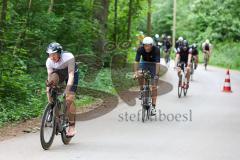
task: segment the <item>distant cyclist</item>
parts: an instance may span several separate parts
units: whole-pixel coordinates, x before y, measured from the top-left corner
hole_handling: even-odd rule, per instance
[[[169,35],[168,37],[164,39],[163,44],[163,46],[164,58],[167,65],[169,61],[170,63],[170,52],[172,45],[171,41],[171,37]]]
[[[155,47],[156,46],[160,48],[160,38],[159,34],[155,34],[154,38],[153,38],[155,43]]]
[[[143,76],[141,71],[142,69],[147,70],[149,70],[151,74],[152,95],[152,106],[151,115],[155,115],[156,113],[156,108],[155,110],[156,105],[157,95],[157,86],[159,77],[160,69],[160,50],[158,47],[154,46],[154,42],[152,38],[150,37],[145,37],[143,40],[143,46],[138,49],[136,55],[134,67],[134,77],[137,78],[138,78],[140,87],[140,96],[142,93],[144,81]],[[139,65],[140,62],[140,67]]]
[[[181,75],[181,69],[184,70],[186,66],[186,74],[187,82],[186,86],[184,86],[187,90],[189,86],[190,75],[191,67],[191,61],[192,55],[189,47],[188,44],[187,40],[184,40],[182,46],[183,47],[178,48],[177,51],[175,61],[175,67],[173,68],[177,68],[179,79],[181,80],[183,75]],[[179,64],[184,64],[180,66],[179,65]],[[180,85],[182,82],[179,83],[179,84]]]
[[[177,53],[177,49],[182,47],[183,43],[183,39],[184,41],[183,37],[180,36],[176,42],[175,43],[175,53]]]
[[[167,36],[167,40],[171,42],[171,36]]]
[[[171,40],[171,36],[166,36],[168,37],[164,39],[163,42],[163,46],[165,50],[170,50],[172,46]]]
[[[191,49],[191,51],[193,59],[195,66],[194,64],[194,68],[196,71],[198,64],[198,53],[197,44],[195,43],[193,43],[190,49]]]
[[[204,53],[206,53],[211,54],[212,50],[212,45],[208,39],[202,44],[202,49]]]
[[[140,30],[139,34],[136,35],[137,39],[137,43],[136,41],[137,45],[136,43],[137,47],[136,46],[137,49],[143,45],[142,43],[145,36],[143,32],[141,31]]]
[[[205,70],[207,67],[207,65],[211,55],[212,51],[212,46],[209,41],[208,38],[202,45],[202,51],[204,55],[204,60]]]

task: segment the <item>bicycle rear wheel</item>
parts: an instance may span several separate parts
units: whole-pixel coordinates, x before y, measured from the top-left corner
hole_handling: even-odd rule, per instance
[[[47,104],[47,105],[44,112],[42,119],[40,133],[40,139],[42,147],[44,150],[48,150],[52,144],[53,142],[56,130],[56,123],[54,107],[50,104]]]

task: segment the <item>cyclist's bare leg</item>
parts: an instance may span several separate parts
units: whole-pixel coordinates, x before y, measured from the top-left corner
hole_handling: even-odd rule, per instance
[[[190,74],[191,68],[189,65],[186,69],[187,71],[186,75],[187,81],[188,83],[190,79]]]
[[[182,69],[179,63],[180,61],[180,55],[178,54],[176,54],[175,61],[175,66],[177,71],[178,79],[179,77],[179,82],[178,86],[180,87],[182,84],[182,75],[183,77],[182,73]]]
[[[48,75],[48,80],[47,78],[48,83],[52,85],[53,86],[57,86],[59,82],[59,75],[57,73],[53,73]],[[48,100],[49,103],[53,102],[52,101],[52,99],[50,95],[49,94],[49,87],[46,88]]]
[[[178,67],[177,70],[178,77],[181,78],[182,76],[181,71],[181,67]]]
[[[155,106],[156,106],[157,94],[157,85],[154,81],[154,84],[152,86],[152,105]]]
[[[191,67],[192,63],[191,65],[192,54],[189,54],[188,57],[188,61],[186,69],[187,71],[186,75],[187,81],[187,83],[189,83],[191,72]]]
[[[68,114],[69,122],[69,128],[67,132],[68,137],[69,136],[73,136],[74,135],[76,131],[75,130],[75,124],[76,110],[75,103],[74,105],[75,94],[74,92],[70,92],[70,93],[66,95],[66,101]]]
[[[204,52],[204,60],[205,66],[207,64],[208,58],[208,53],[206,52]]]
[[[208,50],[207,55],[207,63],[209,63],[210,56],[210,52]]]
[[[138,81],[140,89],[141,90],[143,90],[144,80],[143,76],[140,70],[138,73],[139,77],[138,75]]]
[[[196,69],[198,65],[198,55],[195,55],[194,58],[195,68],[193,69]]]

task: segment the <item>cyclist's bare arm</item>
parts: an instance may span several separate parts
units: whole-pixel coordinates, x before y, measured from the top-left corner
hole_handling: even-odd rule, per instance
[[[69,93],[71,87],[72,87],[74,80],[74,70],[73,70],[69,72],[68,76],[68,80],[66,90],[66,94]]]
[[[47,85],[46,90],[48,101],[48,102],[52,102],[51,98],[49,94],[49,88]],[[47,68],[48,78],[47,80],[49,81],[50,77],[51,73],[52,75],[53,69],[51,68]]]
[[[192,54],[192,53],[189,53],[188,58],[188,66],[189,68],[191,64]]]
[[[74,82],[74,78],[75,64],[75,59],[74,58],[68,61],[68,78],[66,90],[65,89],[66,94],[69,93],[70,90]]]
[[[160,62],[157,62],[156,65],[156,75],[159,76],[160,74]]]
[[[177,53],[175,59],[175,63],[174,67],[175,65],[174,69],[178,68],[177,67],[177,65],[180,59],[180,57],[179,53]]]

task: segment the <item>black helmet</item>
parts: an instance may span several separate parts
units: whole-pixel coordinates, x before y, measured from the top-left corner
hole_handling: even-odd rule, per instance
[[[55,42],[53,42],[49,44],[46,51],[49,55],[53,53],[57,53],[61,54],[62,52],[62,47],[59,43]]]
[[[183,46],[189,47],[188,46],[188,41],[186,40],[183,41]]]
[[[192,48],[196,49],[197,48],[197,44],[195,43],[193,43],[192,46]]]
[[[189,41],[185,40],[184,39],[183,43],[182,47],[183,45],[183,49],[185,52],[188,48],[188,42]]]

